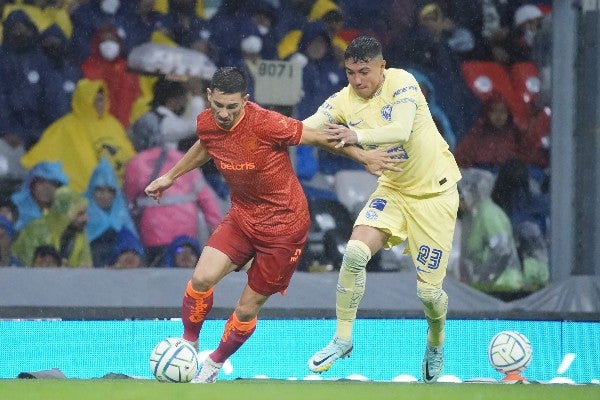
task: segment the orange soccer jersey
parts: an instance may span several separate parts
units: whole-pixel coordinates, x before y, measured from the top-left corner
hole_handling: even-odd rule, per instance
[[[242,228],[255,237],[264,238],[288,235],[306,228],[309,223],[308,205],[302,189],[293,169],[288,150],[289,146],[299,145],[302,134],[302,122],[263,108],[252,102],[248,102],[241,120],[231,130],[226,131],[218,127],[209,109],[204,111],[197,118],[197,132],[199,138],[211,156],[229,186],[231,195],[231,205],[230,214]]]

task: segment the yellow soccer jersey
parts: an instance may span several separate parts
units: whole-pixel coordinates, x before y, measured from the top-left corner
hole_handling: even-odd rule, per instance
[[[360,98],[349,85],[331,96],[321,105],[315,114],[303,121],[307,126],[322,129],[327,122],[345,125],[357,132],[360,145],[366,149],[374,149],[380,146],[395,145],[406,152],[405,161],[401,164],[402,172],[385,171],[379,179],[379,183],[399,190],[406,195],[421,196],[438,193],[444,191],[456,183],[461,177],[457,164],[447,144],[438,130],[432,118],[425,98],[413,74],[401,69],[386,69],[384,82],[371,99]]]

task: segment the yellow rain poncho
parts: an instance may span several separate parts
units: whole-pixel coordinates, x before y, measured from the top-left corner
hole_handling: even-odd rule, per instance
[[[113,166],[121,184],[126,163],[136,153],[121,123],[106,111],[99,117],[94,105],[95,98],[100,90],[107,91],[103,81],[83,79],[78,82],[72,98],[72,112],[57,120],[46,129],[40,139],[21,159],[22,166],[29,168],[42,161],[61,161],[65,172],[69,178],[71,188],[78,193],[83,193],[87,188],[92,172],[102,157],[106,156]],[[105,94],[105,110],[109,110],[108,96]]]

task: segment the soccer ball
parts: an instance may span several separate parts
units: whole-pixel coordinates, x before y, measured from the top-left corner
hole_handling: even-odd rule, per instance
[[[488,358],[492,367],[499,372],[504,374],[519,373],[526,369],[530,362],[532,357],[532,349],[529,340],[522,334],[516,331],[507,331],[500,332],[493,337],[489,344],[488,351]]]
[[[150,367],[154,376],[158,381],[165,382],[183,383],[191,381],[196,375],[198,371],[198,359],[196,350],[190,343],[181,338],[168,338],[159,342],[152,351],[150,358]]]

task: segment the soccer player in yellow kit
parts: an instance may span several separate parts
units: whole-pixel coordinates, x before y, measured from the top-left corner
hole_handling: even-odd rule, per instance
[[[403,69],[386,69],[380,42],[369,36],[360,36],[352,41],[345,52],[345,68],[350,85],[331,96],[321,105],[315,114],[303,121],[305,125],[315,128],[325,128],[331,138],[341,141],[338,146],[358,145],[368,149],[383,146],[403,150],[402,156],[405,160],[401,172],[385,171],[378,180],[378,185],[357,218],[345,251],[337,282],[336,305],[337,324],[334,339],[309,359],[308,366],[314,373],[328,370],[337,359],[349,356],[353,348],[352,331],[358,307],[365,290],[367,261],[382,247],[388,249],[406,240],[406,252],[411,255],[417,274],[417,294],[423,305],[428,327],[425,353],[422,366],[423,382],[430,383],[436,382],[442,372],[444,360],[443,349],[448,297],[442,287],[450,254],[459,200],[457,184],[461,176],[455,160],[432,118],[426,101],[415,78]]]

